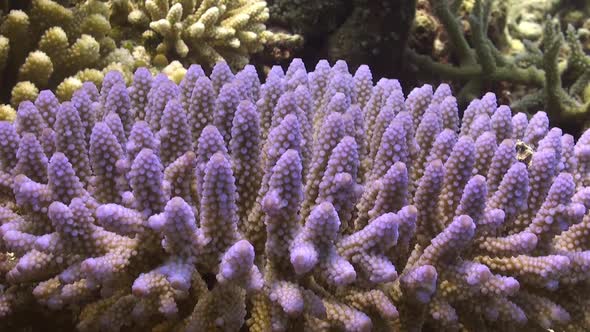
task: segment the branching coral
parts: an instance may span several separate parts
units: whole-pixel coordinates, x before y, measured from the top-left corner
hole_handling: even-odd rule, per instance
[[[2,17],[0,28],[0,46],[3,60],[0,64],[2,75],[3,94],[2,98],[6,100],[10,98],[11,103],[15,108],[22,100],[35,100],[41,89],[53,88],[57,87],[58,96],[63,99],[69,99],[72,92],[81,86],[83,81],[91,81],[97,84],[101,83],[104,73],[103,68],[115,68],[126,71],[129,76],[135,68],[135,59],[128,50],[116,48],[115,41],[109,36],[111,28],[109,21],[110,10],[107,3],[96,1],[81,2],[76,7],[68,8],[50,0],[33,0],[25,10],[12,10]]]
[[[474,97],[482,93],[486,86],[494,82],[507,82],[538,90],[512,103],[511,107],[516,110],[535,112],[541,109],[548,113],[552,122],[573,132],[580,132],[582,128],[588,124],[589,115],[588,108],[590,104],[584,96],[584,90],[588,84],[588,65],[590,58],[584,54],[573,28],[569,29],[565,39],[558,24],[549,18],[545,22],[541,49],[535,44],[525,41],[525,52],[513,56],[504,54],[489,38],[487,33],[493,0],[477,0],[469,17],[470,31],[470,39],[463,32],[463,28],[456,16],[454,1],[430,1],[434,13],[446,31],[450,43],[455,64],[439,63],[424,55],[419,54],[411,50],[406,51],[409,60],[422,70],[432,73],[440,78],[462,82],[463,85],[458,95],[459,103],[466,103]],[[566,50],[570,53],[564,63],[561,56]]]
[[[14,108],[23,100],[35,100],[41,89],[56,88],[58,97],[62,100],[70,99],[73,92],[81,86],[83,81],[91,81],[99,86],[108,70],[116,69],[122,72],[128,82],[138,65],[160,68],[171,65],[165,72],[172,77],[185,72],[181,64],[172,60],[181,60],[184,64],[199,63],[211,67],[218,61],[224,60],[237,69],[248,63],[250,54],[260,51],[267,44],[296,44],[301,41],[299,36],[268,31],[264,23],[269,16],[265,1],[249,0],[191,0],[187,1],[157,0],[140,1],[122,0],[100,1],[96,0],[78,1],[75,6],[67,7],[51,0],[33,0],[25,10],[11,10],[0,20],[0,68],[3,99],[9,100]]]
[[[156,45],[155,53],[170,58],[179,57],[188,63],[195,62],[210,66],[221,60],[225,60],[235,68],[240,68],[248,63],[250,54],[258,52],[267,44],[295,44],[300,42],[300,36],[281,33],[274,33],[266,29],[265,23],[269,17],[269,11],[264,1],[254,0],[191,0],[185,1],[151,0],[144,1],[124,0],[114,2],[113,21],[127,22],[131,29],[121,29],[126,33],[140,33],[142,38]]]
[[[498,106],[492,93],[472,101],[460,122],[455,98],[448,85],[421,86],[405,97],[397,80],[382,79],[374,86],[367,66],[350,75],[346,62],[321,62],[309,74],[301,60],[295,60],[286,72],[275,66],[261,85],[251,65],[234,75],[225,63],[219,63],[208,78],[197,64],[192,66],[178,86],[164,75],[153,76],[145,69],[138,69],[129,88],[119,72],[108,73],[100,91],[90,82],[74,93],[72,100],[57,104],[23,102],[14,123],[0,122],[0,192],[4,202],[0,210],[0,238],[1,258],[0,328],[20,328],[18,315],[40,306],[74,321],[78,330],[237,331],[243,326],[251,331],[427,331],[536,330],[583,331],[590,329],[587,316],[590,269],[590,156],[590,130],[578,140],[549,125],[546,113],[540,112],[529,120],[523,112],[513,115],[507,106]]]

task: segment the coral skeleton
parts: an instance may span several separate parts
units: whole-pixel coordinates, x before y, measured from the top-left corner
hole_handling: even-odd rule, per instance
[[[547,115],[541,111],[529,119],[524,113],[513,114],[490,93],[472,101],[461,119],[449,85],[418,87],[405,96],[397,79],[381,79],[374,85],[370,69],[363,65],[352,75],[343,60],[331,65],[323,59],[310,72],[298,58],[286,70],[274,66],[262,83],[250,64],[235,74],[221,61],[208,77],[199,65],[191,65],[180,84],[140,67],[128,87],[120,72],[108,72],[100,89],[87,82],[68,101],[51,103],[53,93],[46,91],[40,102],[21,102],[14,122],[0,122],[0,328],[10,331],[22,326],[19,314],[46,311],[73,323],[78,331],[518,331],[588,331],[590,282],[590,130],[578,140],[549,125]]]

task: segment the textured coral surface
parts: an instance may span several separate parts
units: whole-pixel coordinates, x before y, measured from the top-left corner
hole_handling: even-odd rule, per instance
[[[590,130],[577,141],[557,128],[550,128],[545,112],[528,119],[524,113],[513,114],[507,106],[498,106],[492,93],[470,102],[460,121],[456,101],[447,85],[418,87],[405,96],[396,80],[382,79],[374,85],[369,67],[361,66],[353,76],[345,63],[320,61],[311,73],[296,58],[286,72],[274,66],[262,85],[252,65],[234,74],[225,63],[217,64],[210,75],[194,64],[178,85],[162,74],[155,77],[141,67],[128,87],[119,71],[108,72],[100,89],[88,82],[67,101],[60,103],[50,91],[42,91],[35,102],[21,102],[15,122],[0,122],[0,318],[2,330],[30,328],[36,321],[21,319],[26,313],[76,325],[68,328],[85,331],[547,331],[587,331],[590,327],[589,307],[590,247]]]
[[[301,42],[301,36],[269,31],[265,24],[269,17],[269,11],[265,1],[253,0],[86,0],[74,1],[28,0],[17,3],[4,2],[0,4],[0,87],[0,100],[9,101],[15,108],[23,100],[34,100],[42,89],[55,88],[59,100],[68,100],[85,80],[100,84],[105,74],[114,69],[120,70],[128,82],[137,67],[160,68],[179,60],[184,64],[199,63],[209,68],[219,61],[225,61],[235,68],[241,68],[249,62],[250,55],[260,51],[266,46],[294,46]],[[11,120],[10,106],[0,105],[0,120]]]

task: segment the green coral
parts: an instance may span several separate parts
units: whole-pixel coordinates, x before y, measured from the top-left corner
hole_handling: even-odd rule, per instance
[[[235,68],[240,68],[249,62],[249,56],[270,44],[294,45],[302,41],[300,36],[269,31],[264,24],[269,19],[269,10],[264,1],[254,0],[96,0],[73,1],[33,0],[20,3],[5,3],[0,5],[5,13],[0,19],[0,84],[3,88],[0,100],[9,101],[15,109],[21,101],[35,98],[40,89],[55,88],[60,99],[69,99],[71,95],[83,82],[89,80],[100,86],[104,73],[112,69],[121,70],[127,80],[138,66],[143,66],[160,70],[178,59],[183,66],[194,62],[210,68],[218,61],[225,61]]]
[[[564,43],[564,37],[559,29],[559,25],[554,22],[548,22],[545,27],[544,34],[545,54],[536,61],[542,60],[542,64],[545,71],[546,83],[543,91],[544,99],[547,109],[559,110],[558,117],[566,120],[570,119],[574,121],[581,120],[588,121],[590,114],[590,102],[584,102],[582,98],[586,87],[590,81],[590,57],[584,54],[573,27],[569,26],[565,39],[569,47],[570,54],[566,64],[568,72],[575,73],[575,78],[569,79],[572,83],[568,89],[564,88],[562,77],[562,72],[559,65],[559,54]]]
[[[535,112],[543,109],[549,114],[553,123],[576,133],[589,124],[590,112],[590,103],[583,99],[584,92],[590,80],[590,57],[584,53],[573,28],[568,29],[566,36],[561,32],[559,24],[550,18],[546,19],[541,44],[542,48],[531,42],[524,41],[525,51],[515,55],[505,55],[488,37],[488,30],[492,0],[477,0],[469,17],[471,31],[469,39],[464,33],[457,16],[456,8],[446,0],[429,0],[434,13],[446,31],[455,63],[443,63],[409,49],[406,50],[407,59],[419,68],[421,72],[431,74],[441,79],[461,82],[461,89],[457,97],[462,103],[481,94],[491,84],[500,82],[521,85],[533,91],[510,105],[513,110]]]

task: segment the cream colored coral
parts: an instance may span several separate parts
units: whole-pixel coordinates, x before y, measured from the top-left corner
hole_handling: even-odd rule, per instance
[[[127,18],[130,24],[147,29],[143,34],[144,38],[160,40],[155,53],[171,57],[178,56],[183,59],[211,66],[219,61],[226,61],[236,68],[240,68],[249,62],[249,54],[261,51],[265,45],[281,44],[295,45],[301,41],[301,36],[272,32],[266,29],[265,23],[270,16],[265,1],[253,0],[223,0],[185,1],[179,2],[167,0],[149,0],[144,2],[140,1],[130,1],[132,9]]]

